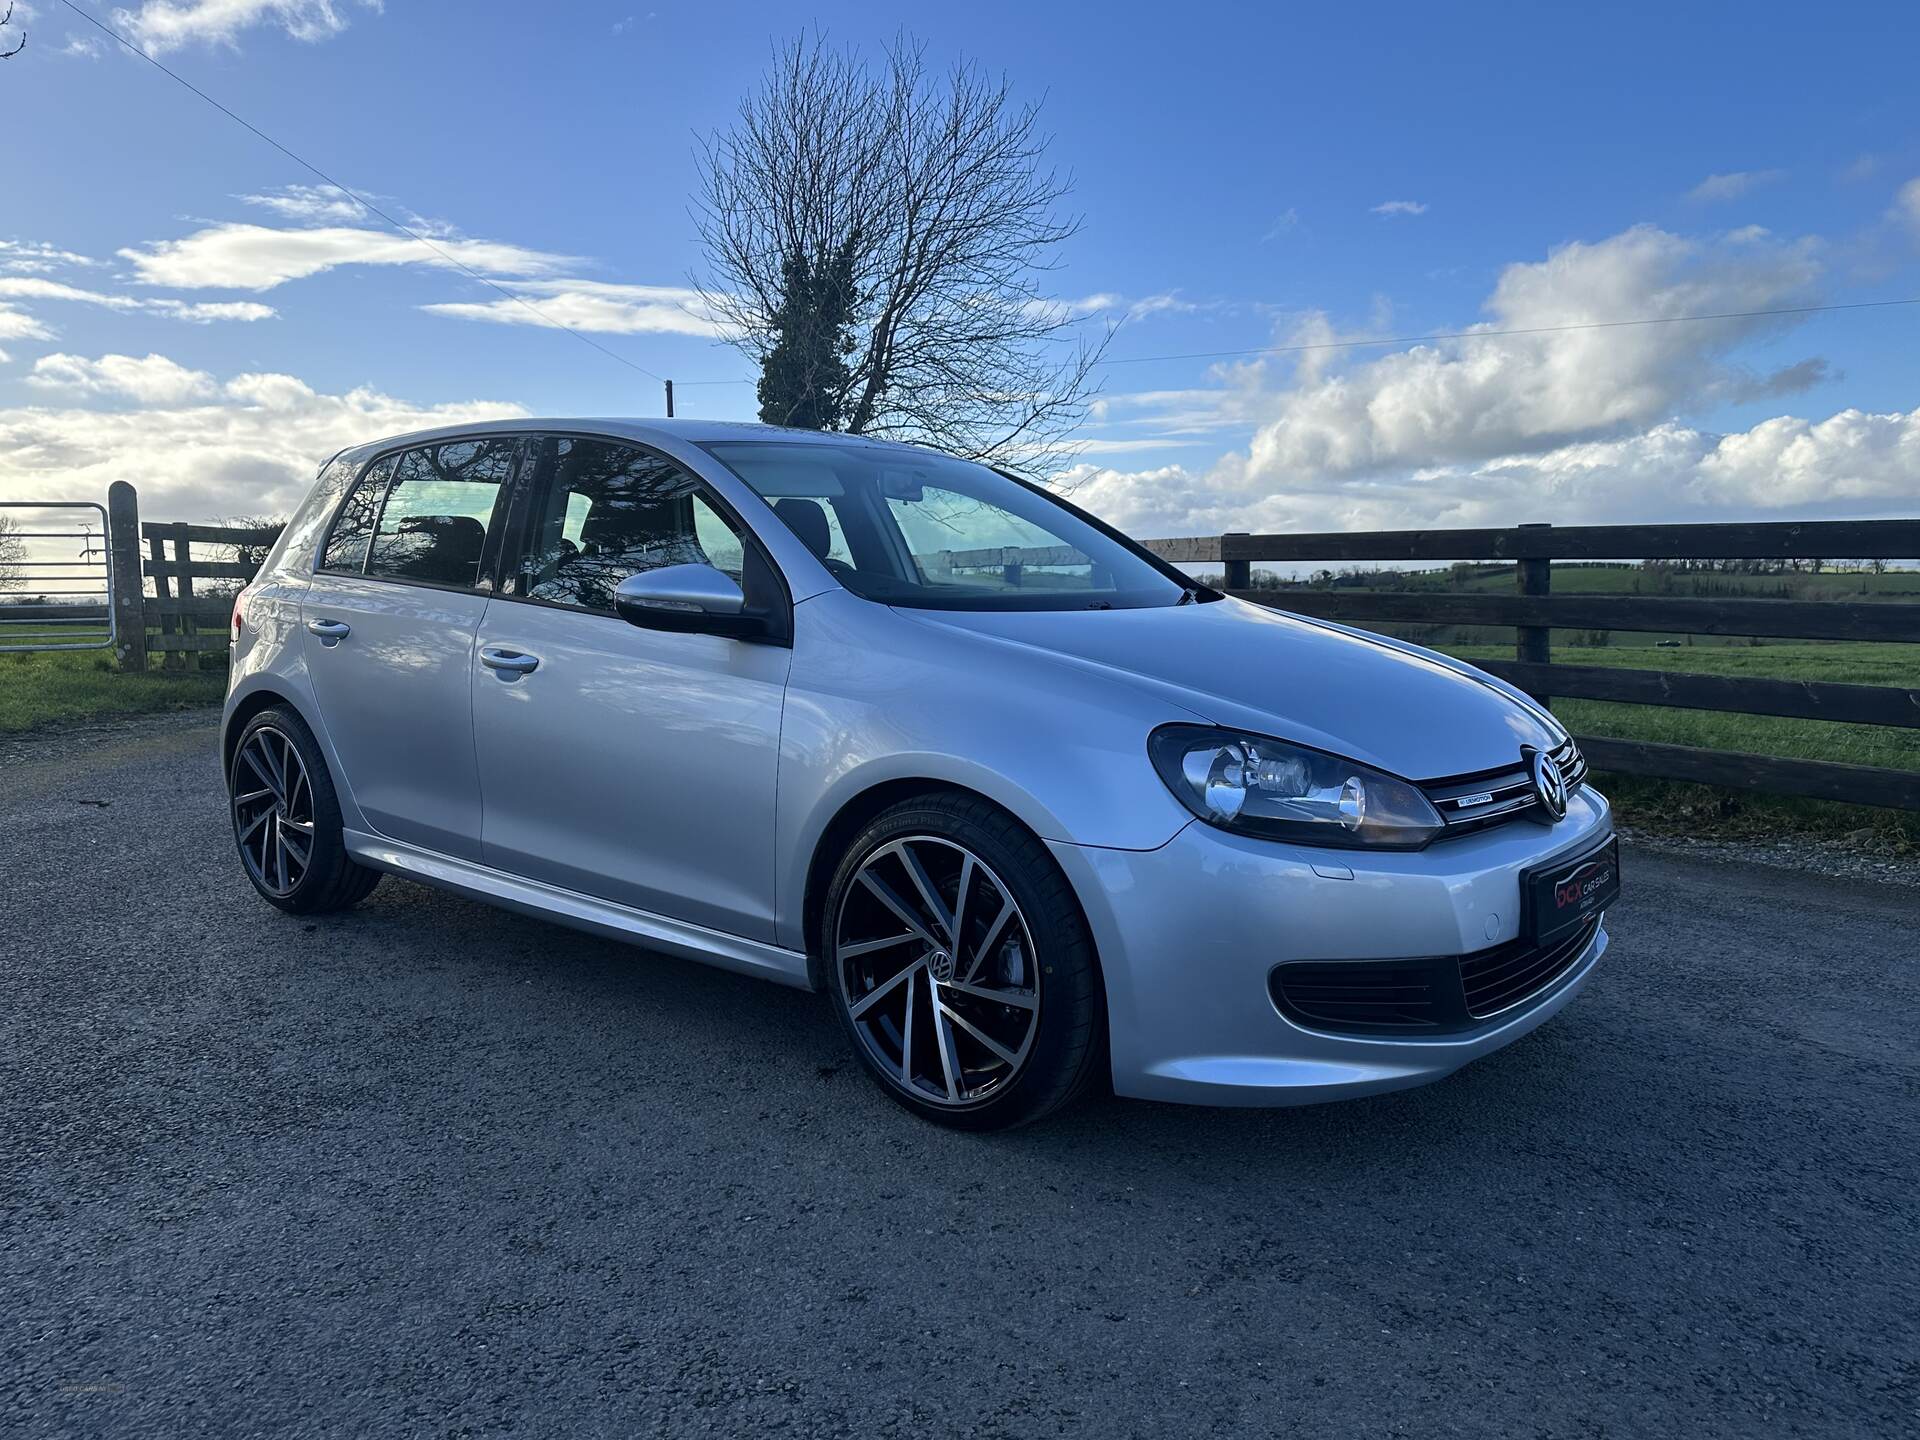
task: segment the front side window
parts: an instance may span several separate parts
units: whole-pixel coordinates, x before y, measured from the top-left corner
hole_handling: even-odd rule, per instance
[[[512,437],[431,445],[404,453],[396,465],[368,552],[366,574],[470,588],[479,586],[481,561],[501,488],[512,475],[517,443]]]
[[[553,436],[536,442],[535,475],[527,552],[514,582],[516,595],[610,614],[616,587],[630,575],[675,564],[707,564],[742,581],[743,547],[738,530],[707,501],[696,478],[662,457],[614,442]]]
[[[720,441],[705,448],[769,502],[775,513],[849,591],[882,603],[920,608],[1006,610],[1137,608],[1181,603],[1189,589],[1067,507],[983,466],[930,452],[864,444]]]

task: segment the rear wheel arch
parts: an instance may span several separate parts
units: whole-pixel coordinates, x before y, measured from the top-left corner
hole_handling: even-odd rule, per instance
[[[221,739],[222,776],[230,774],[240,737],[246,726],[253,718],[264,710],[278,706],[292,710],[306,719],[301,709],[290,696],[272,688],[264,687],[253,691],[237,702],[226,718]]]

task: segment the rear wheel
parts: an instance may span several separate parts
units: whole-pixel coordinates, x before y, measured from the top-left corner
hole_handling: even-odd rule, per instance
[[[824,934],[835,1006],[868,1070],[897,1101],[930,1120],[970,1130],[1004,1128],[1038,1119],[1072,1100],[1096,1074],[1102,1060],[1101,989],[1091,940],[1069,887],[1043,846],[1011,817],[982,801],[960,795],[933,795],[900,803],[875,819],[849,849],[829,889]]]
[[[305,723],[290,707],[274,706],[249,719],[236,744],[228,776],[232,830],[248,877],[262,897],[288,913],[305,914],[348,908],[366,898],[379,882],[380,872],[356,864],[345,850],[337,795],[318,745]]]

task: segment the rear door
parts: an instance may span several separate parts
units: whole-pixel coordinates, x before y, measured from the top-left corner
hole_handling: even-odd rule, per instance
[[[489,605],[479,634],[474,673],[474,734],[484,795],[486,864],[537,880],[743,937],[772,940],[774,903],[774,811],[779,735],[790,648],[710,635],[638,629],[613,613],[613,589],[631,574],[666,565],[705,562],[742,579],[746,545],[757,544],[693,475],[655,452],[608,440],[561,436],[529,441],[527,512],[518,562],[503,566],[502,594]]]
[[[472,660],[476,632],[493,588],[503,502],[518,454],[518,437],[492,436],[418,447],[374,461],[338,511],[302,607],[306,659],[321,715],[350,792],[370,825],[384,836],[473,861],[481,858],[480,790],[472,736]]]

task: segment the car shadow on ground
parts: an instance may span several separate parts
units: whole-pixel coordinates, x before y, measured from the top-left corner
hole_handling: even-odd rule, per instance
[[[921,1153],[944,1150],[978,1157],[1047,1154],[1055,1161],[1105,1175],[1172,1166],[1299,1182],[1304,1170],[1403,1165],[1421,1156],[1435,1165],[1479,1159],[1493,1137],[1564,1132],[1598,1089],[1619,1085],[1618,1060],[1586,995],[1536,1033],[1430,1086],[1331,1104],[1272,1108],[1195,1107],[1121,1099],[1099,1090],[1052,1118],[1022,1130],[983,1135],[945,1130],[903,1112],[865,1075],[825,998],[570,930],[442,892],[389,880],[363,910],[322,922],[326,931],[357,939],[391,980],[410,966],[421,967],[408,993],[430,1007],[434,985],[481,1003],[506,991],[515,1029],[546,1029],[592,1073],[616,1065],[627,1036],[642,1035],[649,1062],[698,1079],[708,1090],[769,1111],[833,1109],[872,1132],[876,1144]],[[603,1042],[603,1057],[585,1053]]]

